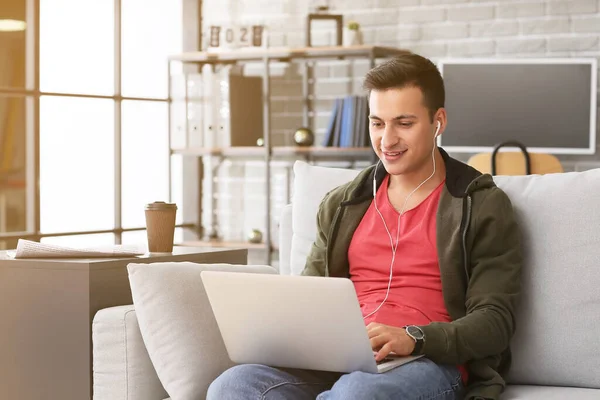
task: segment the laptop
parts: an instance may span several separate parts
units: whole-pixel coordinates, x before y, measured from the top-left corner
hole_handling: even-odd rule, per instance
[[[201,275],[205,290],[231,361],[238,364],[259,364],[283,368],[294,368],[347,373],[358,371],[373,373],[381,373],[415,360],[421,356],[401,356],[391,355],[377,364],[368,336],[354,287],[350,280],[344,278],[296,276],[216,271],[202,271]]]

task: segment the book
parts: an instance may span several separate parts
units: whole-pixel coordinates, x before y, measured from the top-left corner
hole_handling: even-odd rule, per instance
[[[366,96],[349,95],[342,98],[336,98],[325,133],[323,145],[330,147],[370,147],[370,141],[368,131],[368,100]]]
[[[341,105],[342,101],[338,98],[339,99],[335,99],[332,112],[331,113],[327,128],[326,128],[324,140],[322,144],[324,146],[330,147],[334,145],[335,131],[337,127],[337,122],[338,114],[341,113]]]

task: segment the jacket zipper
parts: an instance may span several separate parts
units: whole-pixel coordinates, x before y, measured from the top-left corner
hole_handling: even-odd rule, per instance
[[[333,243],[332,241],[336,234],[338,228],[339,222],[339,216],[341,212],[341,206],[338,206],[334,215],[333,224],[330,229],[327,241],[326,257],[325,264],[325,276],[329,276],[329,266],[330,254],[333,247]]]
[[[471,210],[471,206],[472,200],[470,195],[467,195],[465,199],[466,205],[465,215],[463,215],[463,222],[464,220],[462,235],[462,244],[464,267],[465,273],[467,281],[466,280],[467,285],[470,278],[469,273],[469,260],[466,243],[466,239],[468,228],[470,224]]]

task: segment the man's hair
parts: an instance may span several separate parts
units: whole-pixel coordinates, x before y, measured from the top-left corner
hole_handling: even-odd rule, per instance
[[[417,87],[422,90],[425,105],[429,110],[430,118],[433,122],[434,113],[440,108],[444,107],[445,101],[445,92],[443,80],[439,71],[435,65],[428,59],[419,55],[407,51],[406,53],[395,57],[373,68],[366,74],[363,87],[370,92],[373,90],[383,90],[396,88]]]

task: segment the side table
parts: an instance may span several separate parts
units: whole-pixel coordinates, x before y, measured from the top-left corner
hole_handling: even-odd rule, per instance
[[[148,255],[126,258],[66,259],[16,259],[8,258],[5,251],[0,251],[0,398],[26,400],[84,400],[92,398],[92,357],[91,324],[96,312],[104,308],[133,303],[126,268],[129,263],[179,262],[247,264],[247,249],[204,248],[181,246],[175,246],[172,255]]]

